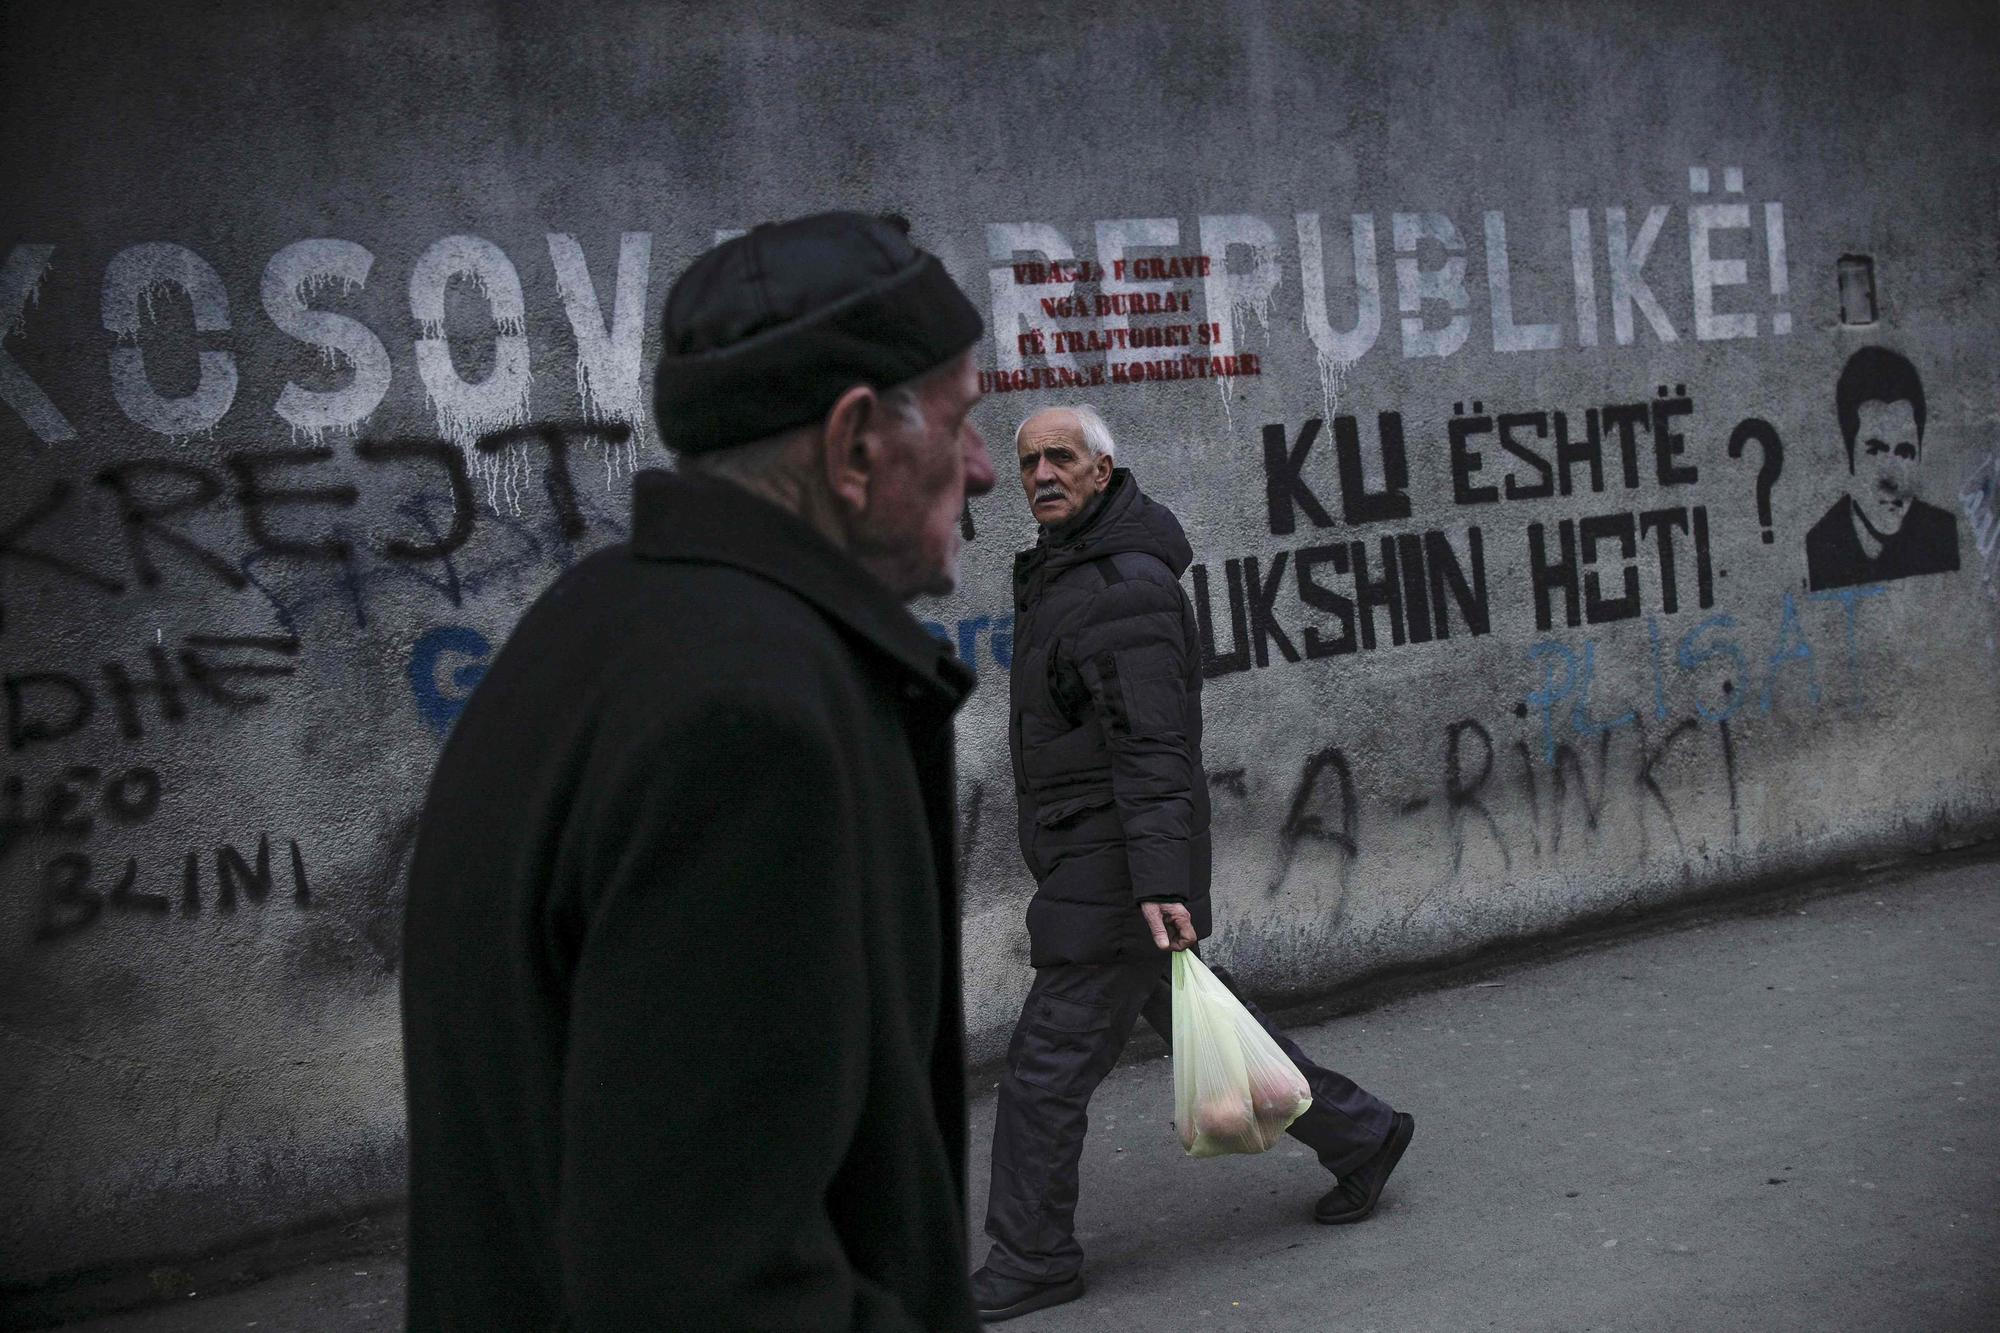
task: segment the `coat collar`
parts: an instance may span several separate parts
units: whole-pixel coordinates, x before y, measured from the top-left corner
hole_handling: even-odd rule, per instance
[[[1040,529],[1036,545],[1058,551],[1079,550],[1090,543],[1097,535],[1114,524],[1130,510],[1139,490],[1128,469],[1114,468],[1105,488],[1092,498],[1081,512],[1065,523]]]
[[[727,565],[757,575],[789,590],[901,668],[906,677],[905,694],[913,700],[926,698],[950,711],[961,705],[975,683],[974,673],[951,653],[950,647],[929,634],[878,580],[794,515],[725,480],[647,468],[634,474],[631,552],[638,559],[683,563]]]

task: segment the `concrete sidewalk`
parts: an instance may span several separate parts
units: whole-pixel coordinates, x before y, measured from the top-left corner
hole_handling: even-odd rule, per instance
[[[1182,1156],[1171,1129],[1171,1070],[1163,1058],[1119,1068],[1094,1103],[1078,1220],[1092,1290],[1081,1302],[1009,1324],[1017,1330],[1435,1330],[1990,1329],[2000,1317],[2000,865],[1990,862],[1890,873],[1854,891],[1639,935],[1294,1031],[1309,1051],[1417,1116],[1417,1137],[1374,1219],[1356,1227],[1317,1227],[1308,1210],[1329,1179],[1290,1140],[1267,1155],[1195,1161]],[[247,1328],[339,1333],[400,1327],[401,1261],[391,1255],[324,1265],[228,1294],[71,1326],[106,1333],[188,1333]],[[975,1107],[973,1200],[983,1205],[993,1106],[990,1089]],[[975,1264],[985,1250],[974,1213]]]

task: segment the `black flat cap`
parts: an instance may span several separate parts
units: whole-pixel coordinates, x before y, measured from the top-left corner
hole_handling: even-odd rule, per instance
[[[667,298],[654,407],[663,442],[678,453],[695,454],[749,442],[816,419],[857,382],[887,389],[940,366],[971,346],[983,332],[983,320],[937,259],[910,242],[906,220],[833,211],[756,228],[701,255],[675,283]]]

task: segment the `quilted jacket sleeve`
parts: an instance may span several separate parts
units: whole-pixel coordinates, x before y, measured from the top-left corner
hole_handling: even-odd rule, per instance
[[[1090,691],[1110,755],[1113,794],[1125,835],[1129,871],[1135,900],[1185,900],[1189,897],[1190,841],[1194,817],[1193,768],[1187,723],[1189,654],[1180,586],[1161,564],[1152,572],[1111,583],[1094,596],[1086,621],[1071,647],[1074,659]]]

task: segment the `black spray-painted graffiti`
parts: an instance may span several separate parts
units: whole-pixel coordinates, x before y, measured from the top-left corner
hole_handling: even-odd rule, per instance
[[[1442,726],[1438,767],[1428,786],[1388,807],[1392,821],[1436,820],[1438,837],[1450,847],[1451,869],[1444,882],[1459,875],[1475,842],[1490,847],[1502,874],[1512,874],[1522,861],[1550,863],[1561,857],[1566,840],[1603,835],[1605,822],[1615,814],[1630,820],[1643,858],[1655,823],[1664,827],[1680,858],[1688,855],[1682,808],[1658,776],[1666,763],[1711,734],[1713,747],[1709,757],[1726,787],[1732,844],[1740,834],[1737,758],[1728,721],[1684,718],[1662,727],[1636,716],[1626,732],[1630,747],[1617,747],[1612,731],[1598,732],[1587,747],[1557,744],[1554,761],[1546,765],[1524,740],[1503,752],[1486,726],[1474,718],[1459,718]],[[1363,780],[1339,744],[1328,744],[1308,754],[1290,785],[1285,813],[1276,830],[1277,852],[1266,896],[1279,895],[1309,857],[1317,870],[1330,855],[1338,898],[1332,910],[1343,911],[1355,864],[1366,858],[1370,837],[1361,799]]]
[[[181,916],[198,916],[208,900],[221,912],[234,912],[238,899],[254,904],[265,901],[274,882],[268,838],[261,835],[254,861],[229,843],[213,848],[213,891],[205,890],[197,851],[183,856],[173,895],[142,888],[139,858],[95,855],[83,846],[102,830],[134,830],[150,822],[161,807],[166,789],[157,768],[134,762],[121,768],[72,763],[48,778],[12,772],[0,779],[0,865],[10,861],[18,848],[51,842],[62,848],[40,861],[33,939],[42,943],[75,935],[109,912],[162,916],[177,902]],[[197,705],[240,714],[269,703],[271,695],[249,683],[294,675],[300,642],[292,637],[189,634],[170,651],[162,642],[144,646],[144,668],[115,659],[103,662],[94,676],[56,670],[16,671],[0,677],[8,754],[26,760],[85,732],[95,719],[105,717],[121,743],[138,743],[163,726],[171,733],[186,723]],[[301,849],[291,842],[292,900],[303,907],[312,901]],[[100,882],[98,866],[118,866]]]
[[[236,912],[239,896],[246,905],[259,906],[272,896],[277,884],[269,835],[259,834],[253,858],[227,842],[213,849],[213,891],[204,883],[202,854],[190,849],[183,858],[169,893],[140,890],[141,873],[138,858],[127,856],[106,888],[96,882],[92,858],[83,852],[61,852],[42,866],[39,909],[32,937],[39,944],[71,937],[97,922],[106,910],[162,919],[177,908],[181,918],[199,917],[208,904],[223,915]],[[311,908],[313,900],[300,843],[291,839],[287,847],[290,876],[290,899],[297,908]]]
[[[1524,860],[1552,863],[1580,836],[1598,836],[1611,813],[1623,810],[1643,860],[1656,832],[1663,830],[1683,863],[1690,855],[1684,793],[1661,779],[1667,764],[1711,763],[1726,793],[1731,844],[1741,835],[1738,755],[1730,720],[1741,711],[1762,715],[1783,707],[1820,707],[1825,693],[1820,658],[1841,664],[1828,670],[1848,708],[1857,710],[1872,690],[1859,636],[1862,603],[1887,593],[1880,585],[1814,594],[1806,602],[1826,607],[1816,620],[1805,616],[1791,593],[1780,595],[1771,624],[1746,636],[1732,615],[1713,615],[1683,636],[1669,658],[1655,617],[1647,617],[1651,697],[1592,708],[1592,688],[1598,677],[1597,642],[1538,641],[1526,658],[1542,675],[1515,709],[1515,717],[1538,722],[1539,744],[1520,738],[1504,748],[1479,718],[1460,718],[1443,726],[1438,770],[1427,788],[1385,803],[1393,820],[1434,819],[1452,857],[1449,879],[1458,875],[1475,843],[1490,847],[1504,876]],[[1404,776],[1359,775],[1342,745],[1329,742],[1306,755],[1284,798],[1269,894],[1283,892],[1303,859],[1332,872],[1339,895],[1332,911],[1342,913],[1355,864],[1367,854],[1363,791],[1386,790]],[[1211,786],[1242,798],[1251,794],[1241,768],[1211,774]]]
[[[1733,459],[1741,458],[1748,445],[1753,443],[1759,446],[1761,461],[1756,482],[1756,497],[1763,544],[1772,544],[1775,539],[1772,510],[1772,493],[1782,471],[1784,452],[1782,442],[1775,429],[1769,422],[1753,417],[1742,421],[1732,433],[1727,444],[1727,455]]]
[[[1919,467],[1922,463],[1926,408],[1922,382],[1914,366],[1902,354],[1873,345],[1856,350],[1846,362],[1836,385],[1836,409],[1845,448],[1847,491],[1807,533],[1805,541],[1809,587],[1816,591],[1958,570],[1958,530],[1953,513],[1916,497]]]
[[[0,862],[4,862],[18,841],[36,835],[73,840],[89,838],[101,819],[118,828],[129,828],[146,822],[160,806],[163,785],[156,770],[139,764],[108,774],[93,765],[72,765],[31,792],[26,778],[13,773],[0,780]]]
[[[0,530],[0,571],[12,563],[52,571],[74,584],[107,597],[161,584],[161,560],[170,559],[235,592],[254,587],[270,601],[280,626],[295,632],[298,611],[337,589],[347,596],[359,626],[367,625],[367,590],[382,582],[412,582],[431,587],[455,606],[481,580],[529,563],[575,558],[567,548],[552,558],[521,520],[492,513],[484,526],[504,529],[528,549],[466,571],[457,560],[481,523],[462,451],[440,439],[358,440],[351,449],[367,475],[402,480],[412,468],[441,473],[450,499],[442,514],[428,492],[417,491],[397,507],[410,529],[381,536],[365,547],[338,517],[361,503],[362,491],[335,464],[332,447],[235,451],[224,456],[222,472],[168,456],[128,460],[103,468],[92,480],[110,500],[126,553],[126,568],[108,572],[32,540],[44,528],[77,537],[89,515],[73,483],[61,478]],[[489,454],[533,443],[546,451],[543,488],[565,548],[590,529],[568,466],[571,446],[581,441],[623,443],[630,437],[622,423],[551,422],[507,429],[482,438],[475,448]],[[247,549],[235,557],[206,545],[174,522],[219,503],[236,512]],[[331,570],[330,579],[303,593],[277,587],[272,568]]]
[[[1339,868],[1341,890],[1347,889],[1349,868],[1359,853],[1359,797],[1348,761],[1338,746],[1328,746],[1312,754],[1303,765],[1279,830],[1280,857],[1269,890],[1275,894],[1283,885],[1303,840],[1328,844],[1343,853]],[[1330,796],[1321,796],[1322,783],[1330,790]]]
[[[294,675],[300,643],[295,637],[189,634],[171,654],[161,642],[144,646],[145,668],[135,668],[120,660],[104,661],[99,668],[100,687],[90,677],[57,670],[19,671],[0,676],[0,706],[4,706],[7,750],[17,753],[69,738],[83,731],[108,701],[108,714],[121,738],[131,742],[146,736],[151,713],[171,727],[187,720],[190,703],[198,702],[237,713],[268,703],[270,695],[239,683]]]
[[[163,805],[164,783],[157,769],[139,763],[107,772],[94,765],[73,764],[49,779],[33,782],[16,773],[0,778],[0,866],[8,862],[17,847],[50,842],[62,848],[42,860],[37,878],[36,907],[30,938],[41,944],[74,936],[110,912],[158,919],[177,909],[182,918],[199,916],[209,905],[222,914],[234,913],[239,901],[258,906],[271,897],[276,882],[269,836],[260,834],[253,856],[226,842],[212,849],[213,876],[204,878],[202,853],[189,850],[161,883],[143,887],[139,858],[96,855],[85,846],[99,832],[126,833],[147,825]],[[300,908],[312,906],[312,895],[299,842],[289,841],[290,900]]]
[[[1193,597],[1208,676],[1295,662],[1491,632],[1487,529],[1471,524],[1459,532],[1438,528],[1341,541],[1223,560],[1230,635],[1222,648],[1208,564],[1192,568]],[[1623,490],[1686,488],[1699,480],[1682,423],[1695,409],[1684,385],[1660,386],[1652,399],[1581,409],[1488,410],[1484,401],[1455,404],[1445,441],[1454,503],[1469,508]],[[1657,611],[1672,615],[1690,598],[1703,611],[1714,605],[1716,577],[1708,507],[1702,505],[1668,504],[1525,524],[1526,563],[1538,629],[1637,619],[1649,610],[1641,595],[1641,561],[1657,565]],[[1328,485],[1307,472],[1326,423],[1311,417],[1294,432],[1275,422],[1262,430],[1266,513],[1273,536],[1293,535],[1301,517],[1315,529],[1393,524],[1412,516],[1410,468],[1401,413],[1378,414],[1379,480],[1367,476],[1359,424],[1350,414],[1332,420],[1338,505],[1327,504]],[[1769,424],[1752,418],[1736,431],[1781,449]],[[1324,618],[1300,624],[1300,609]]]

